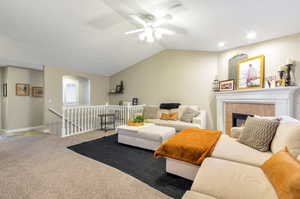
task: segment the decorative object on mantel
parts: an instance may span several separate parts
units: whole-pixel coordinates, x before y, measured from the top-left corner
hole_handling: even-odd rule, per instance
[[[284,65],[279,66],[277,71],[278,77],[277,82],[276,80],[276,85],[279,85],[280,81],[285,81],[284,82],[284,83],[282,82],[281,85],[290,86],[294,86],[296,85],[295,80],[295,64],[294,60],[290,59],[287,59],[286,64]]]
[[[289,58],[288,60],[287,58],[287,64],[289,73],[287,74],[289,74],[288,76],[289,84],[287,85],[291,86],[295,86],[296,85],[295,70],[295,65],[296,67],[295,61]]]
[[[243,60],[248,59],[248,55],[246,53],[240,52],[238,54],[229,59],[228,64],[228,77],[226,78],[235,80],[235,87],[234,85],[235,89],[237,87],[236,82],[237,84],[237,74],[238,62],[242,61]]]
[[[220,81],[219,84],[219,91],[230,91],[234,90],[234,80],[223,80],[225,81]]]
[[[119,85],[116,85],[115,89],[111,89],[109,93],[110,94],[123,94],[124,88],[124,84],[122,80]]]
[[[281,80],[276,80],[276,87],[286,87],[286,80],[284,79],[279,79]]]
[[[128,122],[128,126],[143,126],[144,125],[145,117],[141,115],[137,116],[132,120],[129,120]]]
[[[264,84],[264,56],[262,55],[243,60],[238,63],[238,70],[237,68],[238,73],[237,84],[237,88],[238,90],[245,89],[252,89],[263,88]]]
[[[265,88],[275,88],[276,86],[276,81],[275,83],[276,79],[276,76],[274,75],[272,75],[265,78],[266,79],[265,82]]]
[[[277,83],[278,82],[284,81],[286,84],[287,79],[288,69],[287,65],[282,65],[278,67],[278,72],[277,70],[278,76],[277,81],[276,79],[276,87],[277,85],[278,84],[280,83]]]
[[[218,92],[219,90],[219,83],[218,76],[216,75],[212,85],[212,89],[214,92]]]
[[[294,62],[293,60],[289,58],[286,63],[285,65],[279,66],[278,71],[277,70],[278,74],[279,80],[285,81],[285,83],[283,83],[287,86],[294,86],[296,84],[295,81],[295,67]]]

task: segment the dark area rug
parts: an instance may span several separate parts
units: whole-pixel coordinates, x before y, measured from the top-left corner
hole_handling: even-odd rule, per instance
[[[182,197],[186,190],[189,190],[192,184],[192,181],[173,175],[166,173],[165,168],[165,159],[161,158],[157,159],[153,157],[153,151],[146,150],[122,144],[118,144],[117,139],[117,135],[113,135],[90,141],[86,142],[76,145],[68,147],[70,149],[75,152],[116,168],[136,178],[171,197],[178,199]]]

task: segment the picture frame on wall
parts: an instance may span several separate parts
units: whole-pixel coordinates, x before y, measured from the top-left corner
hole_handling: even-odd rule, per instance
[[[43,87],[32,87],[32,96],[35,97],[43,97],[44,96],[44,92]]]
[[[30,92],[30,85],[28,84],[21,83],[17,83],[16,86],[16,96],[29,96]]]
[[[238,62],[237,75],[237,88],[238,90],[247,89],[254,89],[263,88],[264,86],[264,74],[265,62],[265,58],[263,55],[259,56],[258,56],[243,60]]]
[[[219,91],[230,91],[234,90],[234,80],[232,79],[230,80],[224,80],[219,82]]]
[[[3,89],[2,91],[3,93],[3,97],[7,97],[7,83],[5,83],[4,82],[2,90]]]

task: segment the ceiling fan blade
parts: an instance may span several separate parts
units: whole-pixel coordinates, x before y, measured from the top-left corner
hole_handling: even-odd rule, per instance
[[[142,19],[140,17],[136,15],[130,15],[130,17],[140,24],[144,26],[144,27],[147,26],[147,23]]]
[[[135,29],[137,30],[134,30],[130,31],[124,33],[127,35],[137,33],[142,32],[145,30],[143,29]]]
[[[179,34],[186,35],[188,33],[186,29],[175,25],[169,24],[163,24],[163,27],[162,28],[173,30],[175,32],[177,33],[175,34]]]
[[[156,30],[163,34],[168,35],[173,35],[176,33],[174,31],[164,28],[157,28]]]

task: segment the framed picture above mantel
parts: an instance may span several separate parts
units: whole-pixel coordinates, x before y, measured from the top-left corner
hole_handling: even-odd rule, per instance
[[[263,88],[264,86],[264,76],[265,62],[265,58],[263,55],[259,56],[258,56],[243,60],[238,62],[237,71],[237,88],[238,90],[247,89],[254,89]]]

